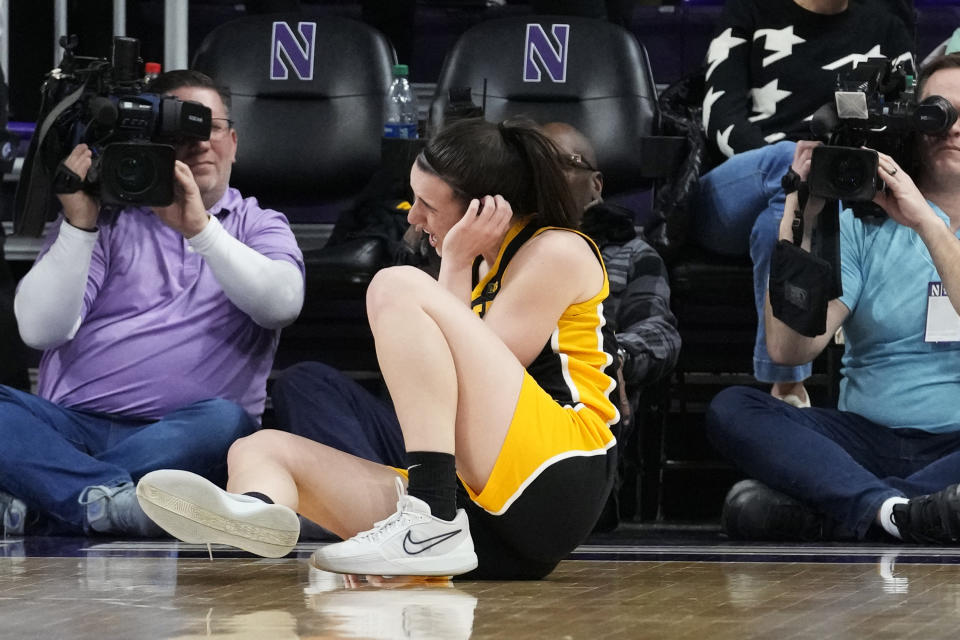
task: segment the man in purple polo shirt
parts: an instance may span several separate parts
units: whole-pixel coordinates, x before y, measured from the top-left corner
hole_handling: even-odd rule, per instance
[[[37,397],[0,385],[0,505],[5,533],[101,533],[129,536],[164,535],[143,514],[134,495],[134,483],[148,471],[161,468],[189,469],[222,484],[226,478],[226,453],[232,441],[257,430],[280,328],[294,321],[303,303],[304,261],[285,217],[228,187],[238,136],[229,117],[230,95],[206,76],[193,70],[163,73],[148,89],[201,103],[212,109],[211,139],[177,146],[176,199],[170,207],[107,209],[83,191],[58,195],[64,212],[32,269],[22,279],[14,302],[21,335],[28,345],[43,350]],[[91,151],[81,143],[63,164],[82,179],[91,165]]]

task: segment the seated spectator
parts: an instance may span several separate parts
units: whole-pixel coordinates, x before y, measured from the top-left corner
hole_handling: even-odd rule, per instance
[[[196,475],[180,471],[155,471],[137,485],[142,506],[163,528],[184,541],[224,542],[262,555],[280,556],[290,552],[300,531],[296,511],[347,540],[317,549],[310,562],[318,568],[342,573],[388,575],[454,575],[471,572],[473,577],[533,579],[545,576],[590,533],[612,485],[616,466],[616,442],[609,426],[617,421],[612,374],[615,339],[605,330],[600,308],[609,288],[598,248],[574,229],[578,215],[553,144],[530,124],[464,119],[446,126],[419,155],[409,177],[416,198],[407,219],[424,231],[442,259],[438,281],[412,266],[382,269],[368,286],[367,308],[381,370],[394,404],[406,451],[406,473],[288,433],[265,430],[237,442],[230,450],[228,494]],[[197,514],[214,513],[227,526],[211,527]],[[171,511],[166,505],[187,503],[188,508]],[[408,494],[403,492],[403,475],[409,478]]]
[[[960,121],[941,137],[918,136],[916,184],[903,166],[886,154],[879,154],[878,178],[887,186],[873,200],[890,216],[882,220],[855,217],[849,208],[840,215],[841,296],[828,303],[825,332],[813,338],[804,337],[773,316],[769,300],[765,309],[769,352],[776,362],[794,364],[812,360],[842,326],[846,340],[838,410],[790,407],[753,388],[728,387],[713,400],[706,417],[707,434],[717,449],[753,479],[735,485],[726,498],[723,519],[724,528],[732,537],[758,539],[863,538],[876,535],[923,544],[955,544],[960,542],[960,378],[960,319],[954,311],[960,309]],[[935,60],[920,73],[919,96],[941,95],[960,108],[960,53]],[[803,180],[808,175],[814,142],[799,143],[792,163]],[[791,193],[778,237],[790,240],[798,194]],[[811,196],[803,214],[809,230],[824,200]],[[939,307],[932,292],[941,283],[950,296]]]
[[[670,293],[665,266],[661,258],[636,230],[631,212],[602,200],[603,176],[596,168],[596,154],[590,141],[576,129],[564,123],[554,122],[540,128],[558,149],[565,176],[579,211],[583,211],[581,227],[600,248],[608,274],[610,293],[602,309],[608,325],[615,333],[623,359],[622,368],[626,389],[633,400],[638,398],[642,389],[668,377],[676,364],[680,347],[680,339],[669,303]],[[394,466],[404,466],[405,454],[400,426],[392,406],[334,368],[318,362],[302,362],[287,369],[275,380],[271,394],[277,423],[280,428],[366,459]]]
[[[156,468],[189,469],[224,484],[226,451],[235,439],[254,433],[265,404],[265,386],[281,328],[298,316],[304,289],[302,257],[285,218],[228,186],[238,138],[229,116],[230,95],[202,73],[175,70],[159,76],[150,87],[152,91],[202,103],[213,111],[210,139],[176,146],[175,201],[169,207],[104,208],[79,186],[93,163],[91,150],[82,143],[63,161],[62,217],[16,293],[15,308],[21,334],[28,345],[43,350],[37,396],[0,386],[0,484],[5,534],[49,533],[151,536],[164,534],[144,515],[134,495],[134,481]]]
[[[754,266],[754,288],[759,323],[754,352],[754,374],[758,381],[772,383],[771,394],[797,406],[810,406],[803,382],[811,373],[810,363],[787,366],[773,362],[766,350],[763,320],[763,308],[770,258],[785,205],[781,179],[791,166],[796,140],[811,138],[809,119],[823,104],[832,103],[837,74],[872,56],[908,59],[914,46],[910,32],[889,7],[874,0],[727,0],[706,60],[706,94],[703,105],[703,122],[709,138],[727,159],[701,177],[699,197],[693,207],[693,236],[702,247],[729,256],[751,256]]]
[[[636,391],[668,378],[676,364],[680,348],[680,337],[676,327],[676,319],[670,309],[670,292],[666,268],[660,256],[635,229],[633,212],[604,201],[602,197],[603,175],[594,168],[598,165],[593,144],[579,131],[566,123],[554,122],[543,125],[542,130],[560,151],[566,177],[579,209],[583,211],[580,228],[601,248],[610,283],[610,295],[604,304],[604,315],[614,331],[623,357],[623,376],[628,390]]]

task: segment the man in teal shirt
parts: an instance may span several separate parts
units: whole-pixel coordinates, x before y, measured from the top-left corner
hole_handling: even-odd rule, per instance
[[[774,361],[792,365],[812,360],[842,326],[846,340],[838,410],[787,406],[754,389],[735,387],[723,391],[712,401],[707,417],[707,433],[716,447],[752,478],[733,486],[724,506],[723,526],[731,537],[762,539],[805,539],[885,536],[920,543],[947,544],[960,542],[960,374],[960,174],[960,122],[955,122],[946,135],[919,139],[917,182],[888,155],[879,154],[878,177],[887,185],[874,199],[889,215],[883,222],[863,220],[844,210],[840,220],[842,295],[828,304],[825,332],[815,337],[804,337],[773,316],[768,299],[766,313],[767,347]],[[933,60],[920,75],[920,96],[941,95],[960,108],[960,53]],[[792,166],[805,181],[815,143],[800,142]],[[790,240],[797,195],[789,195],[779,238]],[[811,197],[804,211],[805,227],[809,230],[824,201]]]

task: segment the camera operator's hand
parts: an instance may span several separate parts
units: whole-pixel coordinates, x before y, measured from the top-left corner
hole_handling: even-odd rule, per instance
[[[814,149],[822,145],[819,141],[800,140],[796,144],[794,157],[791,167],[800,177],[801,181],[806,182],[811,171],[813,154]],[[806,207],[804,213],[807,222],[812,223],[823,207],[824,199],[820,197],[811,194],[808,198]]]
[[[806,181],[809,175],[812,159],[813,150],[823,143],[816,141],[801,140],[796,143],[794,155],[791,165],[791,169],[799,175],[802,181]]]
[[[168,207],[153,207],[154,211],[163,222],[189,239],[202,231],[209,221],[209,216],[204,206],[200,192],[190,168],[183,162],[178,160],[175,164],[174,171],[175,182],[174,189],[174,202]]]
[[[64,215],[68,222],[75,227],[90,231],[95,230],[100,208],[98,201],[81,189],[72,193],[57,193]],[[70,154],[63,162],[64,167],[75,174],[81,181],[85,179],[92,164],[92,153],[87,145],[81,143],[74,148]]]
[[[886,185],[885,189],[878,191],[873,201],[882,208],[893,219],[900,224],[919,231],[924,224],[942,224],[937,216],[915,184],[912,178],[889,156],[878,152],[879,161],[878,176]]]

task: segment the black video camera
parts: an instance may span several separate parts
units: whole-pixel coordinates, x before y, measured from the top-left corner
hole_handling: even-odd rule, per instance
[[[175,145],[209,139],[211,127],[211,110],[202,104],[147,92],[138,39],[114,36],[111,60],[76,56],[74,52],[78,44],[76,36],[60,38],[64,53],[59,67],[49,73],[42,89],[43,102],[37,128],[24,164],[25,179],[18,186],[17,207],[21,220],[45,220],[57,166],[77,144],[85,143],[92,149],[93,163],[81,188],[105,204],[122,205],[165,206],[173,203]],[[34,222],[27,233],[37,230]]]
[[[870,58],[851,70],[838,74],[834,104],[824,105],[813,117],[810,128],[816,136],[826,138],[828,144],[814,149],[808,183],[811,195],[848,202],[868,202],[883,186],[877,178],[878,156],[875,150],[884,152],[911,170],[915,134],[944,135],[957,119],[957,112],[949,101],[940,96],[931,96],[917,103],[915,77],[911,62],[905,62],[895,65],[886,58]]]

